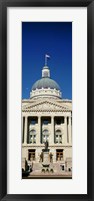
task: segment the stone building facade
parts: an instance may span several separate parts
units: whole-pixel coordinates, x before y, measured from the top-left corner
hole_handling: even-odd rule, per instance
[[[22,100],[22,158],[24,158],[30,163],[34,162],[35,163],[39,163],[42,159],[41,155],[44,148],[44,144],[47,140],[48,142],[48,146],[50,155],[52,160],[54,164],[59,163],[61,163],[63,168],[67,170],[71,170],[72,168],[72,101],[70,100],[62,99],[62,94],[59,86],[55,81],[50,78],[50,70],[48,66],[44,66],[42,70],[42,77],[40,80],[36,81],[32,87],[30,94],[30,99],[26,99]]]

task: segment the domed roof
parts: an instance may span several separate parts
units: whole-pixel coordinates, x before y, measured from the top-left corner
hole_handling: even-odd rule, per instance
[[[44,88],[47,89],[47,88],[54,89],[55,87],[56,90],[60,90],[60,87],[59,86],[55,81],[48,77],[43,77],[43,78],[35,82],[33,86],[32,85],[32,90]]]

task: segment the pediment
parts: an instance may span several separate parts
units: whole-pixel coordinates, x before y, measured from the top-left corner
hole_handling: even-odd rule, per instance
[[[48,101],[42,101],[41,102],[37,102],[34,104],[35,103],[31,104],[28,105],[23,107],[22,110],[25,111],[29,112],[34,111],[70,111],[70,109],[69,108],[65,106],[60,106],[62,105],[56,102]]]

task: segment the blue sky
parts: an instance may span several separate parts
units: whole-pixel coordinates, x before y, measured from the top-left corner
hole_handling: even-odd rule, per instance
[[[50,55],[50,59],[48,59],[48,65],[50,69],[51,78],[55,80],[59,85],[61,89],[62,93],[62,98],[65,98],[72,99],[72,23],[70,22],[23,22],[22,25],[22,98],[29,98],[31,89],[34,82],[41,78],[41,76],[42,72],[41,72],[45,62],[45,54],[46,54]]]

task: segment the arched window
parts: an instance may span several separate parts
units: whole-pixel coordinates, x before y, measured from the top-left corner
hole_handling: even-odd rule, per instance
[[[47,141],[49,141],[49,132],[46,128],[44,131],[43,129],[42,137],[42,141],[43,143]]]
[[[30,129],[30,134],[35,134],[36,132],[35,128],[34,130],[33,128],[31,131]]]
[[[55,143],[63,144],[62,143],[62,135],[61,130],[57,129],[59,130],[56,130],[55,135]]]
[[[33,129],[29,131],[29,143],[35,144],[36,142],[36,131],[37,130]]]
[[[44,135],[48,135],[48,130],[46,129],[44,130],[43,131],[43,135],[46,134]]]
[[[61,130],[57,129],[59,130],[56,130],[56,134],[61,134]]]

